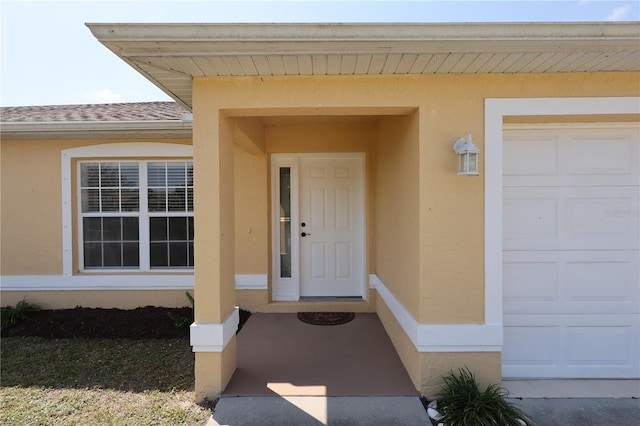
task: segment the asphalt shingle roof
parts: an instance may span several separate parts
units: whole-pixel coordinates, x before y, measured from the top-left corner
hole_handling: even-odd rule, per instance
[[[175,102],[144,102],[140,103],[83,104],[75,105],[0,107],[0,122],[102,122],[125,121],[148,121],[171,120],[182,120],[183,114],[189,112]]]

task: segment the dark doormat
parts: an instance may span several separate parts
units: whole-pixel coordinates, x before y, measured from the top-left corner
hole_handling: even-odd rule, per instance
[[[355,318],[355,314],[352,312],[300,312],[298,315],[298,319],[306,323],[314,325],[338,325],[350,322]]]

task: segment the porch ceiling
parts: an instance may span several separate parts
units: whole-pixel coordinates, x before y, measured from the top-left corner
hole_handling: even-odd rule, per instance
[[[98,40],[181,104],[188,108],[192,105],[192,77],[211,77],[343,75],[556,73],[569,72],[607,72],[640,71],[640,26],[637,22],[623,23],[500,23],[482,24],[468,23],[446,24],[86,24]]]

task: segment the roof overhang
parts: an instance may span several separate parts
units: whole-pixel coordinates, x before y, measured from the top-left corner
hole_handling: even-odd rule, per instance
[[[423,74],[482,74],[640,71],[640,26],[637,22],[625,23],[488,23],[424,24],[86,24],[97,39],[183,106],[192,108],[192,77],[348,75]]]
[[[128,138],[135,139],[154,138],[173,139],[192,138],[192,121],[159,120],[154,122],[149,121],[73,122],[5,122],[0,129],[0,138],[8,140],[43,139],[113,139]]]

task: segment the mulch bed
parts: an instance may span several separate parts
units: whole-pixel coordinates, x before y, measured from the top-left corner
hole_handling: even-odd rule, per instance
[[[2,330],[2,337],[35,336],[55,339],[64,338],[113,338],[140,339],[189,338],[189,327],[177,328],[169,317],[167,313],[192,319],[192,308],[168,308],[147,306],[129,310],[94,308],[79,308],[55,310],[44,310],[32,313],[23,321],[7,330]],[[251,313],[240,310],[240,329]]]

